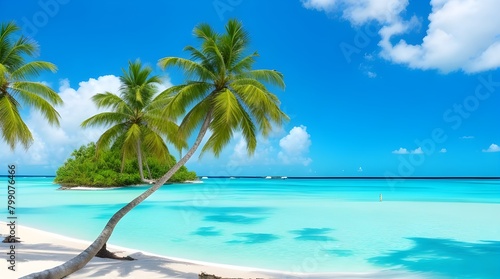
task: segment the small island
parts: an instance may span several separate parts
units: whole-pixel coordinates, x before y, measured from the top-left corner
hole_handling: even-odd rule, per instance
[[[109,188],[146,184],[142,180],[139,173],[137,159],[130,159],[122,160],[119,149],[116,144],[109,149],[101,151],[98,157],[96,154],[96,144],[92,142],[73,151],[71,155],[57,171],[54,182],[61,185],[61,189],[70,189],[76,187]],[[145,156],[143,164],[148,181],[153,182],[169,170],[176,162],[174,156],[170,155],[165,160],[152,156]],[[183,165],[168,182],[183,182],[197,180],[197,176],[195,172],[189,170]]]

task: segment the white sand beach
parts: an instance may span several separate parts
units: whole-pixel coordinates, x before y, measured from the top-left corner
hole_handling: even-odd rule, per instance
[[[138,260],[132,261],[121,261],[97,258],[92,259],[84,268],[68,277],[69,278],[198,278],[198,274],[202,272],[228,278],[261,278],[265,279],[282,278],[319,278],[387,278],[387,276],[395,278],[402,275],[401,273],[395,274],[385,272],[368,274],[339,273],[331,274],[296,274],[225,265],[200,262],[164,257],[140,251],[114,246],[110,244],[107,248],[121,256],[129,255]],[[15,244],[15,272],[8,269],[10,265],[7,259],[11,244],[5,243],[0,243],[0,247],[2,258],[1,263],[0,278],[4,279],[11,278],[16,278],[59,265],[75,256],[88,246],[89,242],[71,238],[23,226],[17,226],[17,234],[23,242]],[[0,222],[2,238],[6,236],[6,222]]]
[[[233,266],[207,263],[163,257],[153,254],[111,245],[107,248],[121,256],[129,255],[138,260],[132,261],[121,261],[97,258],[92,259],[83,269],[73,274],[67,278],[198,278],[198,274],[202,272],[228,278],[332,278],[332,274],[318,274],[312,275],[284,273]],[[23,242],[14,244],[0,243],[0,247],[2,258],[2,264],[0,272],[0,278],[18,278],[22,276],[56,266],[72,258],[88,246],[89,242],[71,238],[23,226],[17,226],[17,234]],[[15,245],[15,271],[9,270],[10,263],[6,261],[9,256],[10,245]],[[351,278],[367,278],[361,274],[335,274],[339,279],[347,276]],[[2,229],[2,240],[6,235],[6,222],[0,222]]]

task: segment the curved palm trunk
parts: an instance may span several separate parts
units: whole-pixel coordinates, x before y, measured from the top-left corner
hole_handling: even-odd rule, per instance
[[[138,140],[137,143],[137,150],[138,164],[141,181],[144,183],[151,184],[155,181],[151,179],[151,173],[146,159],[146,165],[149,177],[149,179],[145,179],[144,175],[143,166],[143,157],[140,140]]]
[[[146,163],[146,168],[148,172],[148,177],[150,181],[154,181],[153,180],[149,166],[147,161],[146,159],[145,165]]]
[[[144,182],[145,180],[143,172],[142,151],[141,153],[141,144],[140,140],[137,140],[137,152],[138,162],[139,172],[141,180],[142,181]]]
[[[114,214],[108,222],[100,234],[90,246],[78,255],[70,260],[56,267],[39,272],[30,274],[20,278],[25,279],[29,278],[46,279],[62,278],[75,272],[84,267],[98,252],[109,239],[115,227],[118,223],[127,213],[157,190],[182,166],[190,159],[201,143],[202,140],[208,129],[211,119],[211,112],[209,112],[203,123],[199,133],[193,145],[183,158],[182,158],[163,176],[151,187],[133,200]]]

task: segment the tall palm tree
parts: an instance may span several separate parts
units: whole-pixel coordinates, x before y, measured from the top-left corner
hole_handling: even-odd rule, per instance
[[[61,278],[83,267],[107,241],[119,220],[128,212],[158,189],[183,165],[189,160],[201,143],[207,131],[211,130],[212,134],[201,151],[212,151],[215,155],[219,155],[224,146],[229,142],[234,132],[241,130],[247,144],[248,151],[251,155],[255,150],[257,142],[256,138],[258,130],[265,136],[269,134],[273,123],[279,125],[288,118],[279,107],[279,99],[261,82],[270,83],[284,89],[283,75],[273,70],[251,70],[257,53],[245,55],[245,51],[248,45],[248,35],[243,29],[241,23],[231,19],[226,25],[224,34],[218,34],[204,23],[194,29],[194,35],[202,41],[199,49],[189,46],[185,48],[191,55],[191,59],[167,57],[160,60],[160,65],[164,68],[178,65],[186,74],[188,79],[185,84],[172,87],[163,92],[160,96],[166,101],[164,115],[170,117],[186,114],[179,128],[179,136],[183,138],[188,136],[200,125],[200,129],[193,145],[181,159],[162,177],[151,187],[113,215],[97,239],[83,252],[69,261],[55,268],[31,275],[25,278]]]
[[[26,62],[25,59],[36,55],[38,51],[37,43],[25,36],[17,36],[17,32],[21,30],[14,22],[0,24],[0,128],[3,138],[13,151],[18,142],[27,150],[33,141],[33,136],[29,129],[21,117],[20,112],[22,105],[30,106],[39,111],[49,124],[58,126],[60,116],[53,106],[62,104],[62,100],[56,92],[41,82],[30,81],[30,79],[38,76],[40,72],[48,70],[53,72],[57,69],[55,65],[51,63],[43,61],[34,61]]]
[[[144,150],[158,158],[166,160],[169,152],[162,136],[166,135],[177,147],[183,147],[182,141],[177,141],[175,134],[178,128],[176,124],[168,118],[162,118],[158,96],[155,96],[158,86],[161,82],[161,77],[152,74],[152,67],[142,67],[141,61],[129,62],[128,71],[124,69],[121,78],[120,96],[110,92],[100,93],[95,95],[91,98],[98,108],[109,108],[113,111],[99,113],[85,120],[80,126],[85,127],[112,125],[101,135],[96,144],[96,150],[98,154],[120,138],[122,157],[122,168],[126,159],[136,156],[141,180],[145,182],[151,182],[144,178],[143,167]]]

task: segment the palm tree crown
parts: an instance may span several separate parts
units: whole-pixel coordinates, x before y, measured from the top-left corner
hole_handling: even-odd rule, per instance
[[[167,119],[162,119],[158,107],[158,101],[155,97],[158,85],[162,82],[160,77],[156,75],[151,75],[152,71],[151,67],[143,67],[138,59],[134,62],[129,62],[128,71],[124,70],[121,78],[120,96],[110,92],[100,93],[95,95],[91,98],[98,108],[109,108],[113,111],[99,113],[89,118],[82,123],[82,127],[101,126],[112,126],[101,135],[96,144],[98,153],[120,139],[122,146],[122,161],[133,156],[138,156],[141,179],[144,179],[142,172],[142,160],[145,151],[154,154],[157,158],[167,159],[168,149],[162,137],[164,134],[172,141],[176,140],[175,134],[178,127],[174,122]]]
[[[52,125],[59,125],[59,120],[60,116],[53,106],[62,104],[62,100],[56,92],[49,87],[39,82],[35,82],[28,80],[32,77],[38,76],[40,72],[48,70],[55,72],[57,67],[54,64],[43,61],[36,61],[26,62],[24,58],[35,56],[38,50],[37,44],[30,39],[24,36],[19,36],[16,40],[13,36],[21,29],[12,22],[8,23],[4,23],[0,25],[0,128],[3,138],[13,150],[18,142],[27,149],[33,141],[33,137],[29,129],[22,119],[20,114],[21,104],[30,106],[41,112],[42,116]]]
[[[248,55],[244,54],[249,43],[249,36],[244,30],[241,23],[236,20],[230,20],[225,27],[225,33],[221,34],[217,33],[208,24],[201,24],[194,29],[194,36],[201,40],[201,45],[200,49],[188,46],[184,49],[191,54],[191,59],[168,57],[159,60],[160,67],[179,66],[184,72],[188,80],[185,84],[174,86],[161,93],[171,99],[165,109],[165,114],[171,116],[186,115],[179,127],[180,136],[188,137],[204,120],[208,120],[208,128],[213,132],[201,151],[212,151],[217,157],[224,147],[231,139],[235,131],[240,130],[247,143],[247,149],[250,155],[255,151],[257,142],[256,135],[259,130],[264,137],[268,135],[272,128],[272,123],[279,125],[288,118],[279,107],[280,103],[276,95],[270,92],[263,83],[268,83],[284,90],[285,85],[282,74],[274,70],[256,70],[252,69],[257,52]],[[191,109],[186,113],[187,108]]]

